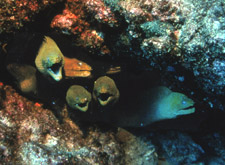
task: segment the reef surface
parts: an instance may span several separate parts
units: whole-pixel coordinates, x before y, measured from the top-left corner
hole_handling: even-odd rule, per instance
[[[60,123],[51,110],[45,109],[42,104],[32,102],[21,96],[11,87],[0,83],[0,102],[1,100],[0,109],[0,161],[5,164],[9,163],[18,164],[97,164],[155,164],[158,158],[153,145],[147,144],[142,140],[123,129],[117,129],[110,127],[102,129],[96,125],[84,126],[80,126],[67,117],[64,118],[62,123]]]
[[[23,32],[48,34],[52,32],[66,36],[70,39],[71,44],[86,50],[93,58],[116,62],[122,62],[134,64],[134,69],[147,70],[159,73],[160,80],[152,80],[175,91],[182,93],[193,99],[196,104],[196,115],[202,116],[198,120],[204,120],[200,130],[194,133],[183,133],[189,123],[184,124],[181,132],[154,132],[146,131],[137,137],[125,131],[116,131],[110,127],[106,130],[101,130],[99,125],[80,126],[75,122],[66,117],[63,119],[63,123],[59,123],[57,119],[51,111],[21,96],[10,86],[1,84],[0,91],[0,145],[1,161],[7,163],[11,162],[33,164],[40,162],[53,163],[108,164],[147,164],[159,161],[168,162],[172,164],[211,163],[224,164],[224,143],[225,77],[225,2],[221,0],[137,0],[45,0],[41,1],[17,0],[10,1],[4,0],[0,2],[0,67],[4,66],[4,57],[8,41],[12,39],[15,34]],[[1,68],[0,73],[0,81],[5,80],[5,74]],[[191,132],[197,129],[192,124]],[[124,138],[129,135],[132,140]],[[160,155],[158,160],[156,152]]]

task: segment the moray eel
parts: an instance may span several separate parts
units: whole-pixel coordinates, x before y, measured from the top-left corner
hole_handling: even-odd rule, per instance
[[[64,57],[65,62],[64,69],[65,75],[67,78],[84,77],[90,77],[91,75],[92,67],[86,63],[82,61],[75,58],[72,58]]]
[[[68,90],[66,94],[66,101],[69,106],[73,109],[79,110],[83,112],[86,112],[89,108],[89,103],[90,103],[92,98],[90,93],[83,87],[79,85],[72,85]]]
[[[53,40],[49,37],[45,36],[45,38],[39,50],[35,60],[35,63],[37,70],[41,72],[44,76],[49,77],[49,76],[53,78],[56,81],[60,81],[62,78],[62,69],[64,65],[64,57],[62,53],[58,47],[54,40]]]
[[[116,103],[119,99],[120,93],[113,79],[112,79],[107,76],[103,76],[99,78],[94,82],[93,94],[92,92],[93,99],[97,102],[102,106],[112,105]]]
[[[113,108],[112,112],[109,116],[109,118],[105,120],[108,121],[113,125],[124,127],[139,127],[146,126],[152,123],[163,120],[170,119],[174,119],[180,116],[185,115],[191,114],[195,112],[194,101],[189,98],[182,93],[174,92],[166,87],[161,86],[156,88],[147,89],[139,96],[135,95],[130,95],[128,101],[123,102],[121,101]]]
[[[165,96],[161,96],[161,100],[160,98],[156,104],[158,105],[157,109],[154,114],[154,118],[153,122],[155,120],[157,121],[165,119],[172,119],[177,117],[178,116],[194,113],[195,111],[194,105],[194,101],[189,98],[183,94],[182,93],[174,92],[165,87],[158,88],[159,91],[163,90],[162,91],[162,92],[168,94]]]
[[[16,84],[20,91],[22,91],[24,93],[31,93],[36,94],[37,92],[37,86],[36,73],[36,69],[33,67],[29,65],[10,64],[9,64],[7,65],[7,69],[12,76],[15,77],[15,78],[18,83]]]
[[[68,80],[68,78],[75,78],[79,77],[90,78],[93,76],[92,73],[93,69],[90,65],[83,61],[79,60],[75,58],[69,58],[65,56],[64,57],[65,62],[64,67],[65,76]],[[105,68],[104,67],[101,69],[105,71],[104,75],[105,74],[116,74],[122,71],[120,66],[110,66],[109,64],[109,67]],[[98,64],[101,66],[102,66],[102,64]]]
[[[7,45],[7,52],[5,62],[5,67],[10,79],[12,79],[21,92],[28,94],[36,97],[40,92],[44,93],[38,88],[44,85],[48,88],[50,83],[56,83],[63,79],[63,75],[64,57],[62,53],[57,45],[54,40],[47,36],[45,36],[38,34],[22,33],[15,36],[13,40]]]

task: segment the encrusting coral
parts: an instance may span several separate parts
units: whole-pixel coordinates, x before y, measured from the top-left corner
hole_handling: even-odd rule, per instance
[[[44,105],[35,103],[21,96],[11,87],[0,82],[0,154],[1,152],[0,161],[3,164],[50,164],[97,164],[100,162],[104,164],[126,164],[124,161],[129,158],[130,163],[134,163],[133,159],[145,162],[151,163],[157,160],[151,160],[156,156],[153,154],[149,154],[142,157],[143,153],[153,150],[152,146],[148,145],[131,134],[127,133],[125,138],[121,134],[128,132],[121,129],[115,132],[110,129],[104,132],[92,125],[87,128],[81,127],[70,119],[65,117],[62,124],[60,124],[54,115],[51,110],[43,108]],[[128,149],[135,145],[138,151],[134,153],[130,153]],[[134,155],[138,153],[141,155]],[[122,146],[125,145],[126,149]],[[139,143],[143,146],[138,145]]]
[[[5,32],[10,33],[14,33],[16,29],[17,30],[24,26],[24,25],[27,22],[34,20],[35,15],[44,9],[45,9],[50,6],[56,4],[60,2],[62,2],[62,0],[46,0],[42,1],[34,0],[33,1],[21,0],[10,1],[6,0],[2,0],[1,2],[0,0],[0,7],[1,5],[0,14],[1,21],[0,23],[1,27],[0,28],[0,33]]]

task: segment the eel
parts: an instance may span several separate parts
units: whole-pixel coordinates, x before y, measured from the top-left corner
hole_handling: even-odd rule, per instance
[[[94,100],[101,106],[107,106],[115,104],[119,99],[120,94],[118,89],[114,81],[114,80],[107,76],[102,76],[98,78],[94,83],[93,91],[92,95]]]
[[[102,76],[97,79],[94,83],[92,94],[92,102],[89,106],[89,110],[84,113],[76,113],[76,111],[73,112],[76,117],[81,117],[80,120],[94,122],[100,122],[107,123],[114,126],[125,127],[141,127],[146,126],[159,121],[178,118],[177,117],[191,114],[195,112],[194,101],[183,94],[178,92],[174,92],[165,86],[161,86],[146,84],[148,78],[155,78],[150,76],[152,74],[144,74],[139,77],[135,76],[130,78],[127,73],[125,73],[116,78],[113,79],[107,76]],[[70,88],[72,94],[78,92],[74,89]],[[67,103],[72,105],[76,104],[74,98],[71,103]]]
[[[77,110],[84,112],[86,112],[89,108],[89,103],[91,102],[92,96],[91,98],[91,93],[90,93],[83,87],[79,85],[71,85],[66,94],[66,101],[67,103],[72,109]]]
[[[46,86],[51,86],[47,83],[53,84],[51,83],[56,83],[62,80],[63,76],[64,56],[59,48],[53,39],[48,36],[44,36],[39,34],[33,34],[23,33],[14,37],[14,38],[7,46],[7,52],[5,62],[6,69],[9,76],[14,82],[14,84],[18,87],[21,92],[28,94],[35,95],[41,91],[37,88],[45,83]],[[40,85],[39,81],[45,81]]]
[[[92,67],[83,61],[79,60],[75,58],[72,58],[64,57],[65,61],[64,69],[65,75],[65,77],[69,79],[70,78],[75,78],[80,77],[87,78],[91,77],[91,75]]]
[[[82,77],[83,78],[90,78],[94,77],[92,71],[93,73],[93,69],[95,69],[95,65],[94,68],[87,63],[84,61],[80,60],[76,58],[71,58],[64,56],[65,63],[64,66],[65,78],[69,79],[74,78]],[[109,67],[103,69],[105,73],[103,74],[109,74],[107,75],[116,74],[122,71],[120,66],[110,66],[109,64]],[[94,63],[93,61],[92,64]],[[101,67],[101,64],[100,65]]]
[[[66,102],[68,106],[68,110],[69,116],[73,119],[81,121],[90,122],[99,122],[103,121],[102,119],[106,118],[104,113],[101,112],[101,108],[104,112],[105,108],[107,108],[112,107],[119,99],[119,91],[113,79],[110,78],[106,76],[100,76],[96,81],[92,82],[92,86],[94,84],[92,95],[83,87],[79,85],[72,85],[67,91],[66,98]],[[92,87],[91,89],[88,90],[92,90]]]
[[[164,86],[159,86],[147,89],[140,95],[130,95],[128,101],[124,101],[120,100],[116,106],[112,110],[110,114],[106,120],[109,121],[113,125],[124,127],[141,127],[146,126],[159,121],[170,119],[174,119],[180,116],[191,114],[195,112],[194,101],[185,95],[181,93],[171,91],[171,90]]]
[[[18,89],[24,93],[31,93],[36,94],[37,92],[37,80],[35,74],[36,76],[36,69],[33,67],[29,65],[22,65],[14,63],[15,64],[8,64],[7,67],[8,72],[14,77],[17,82],[16,84]]]
[[[38,71],[48,78],[50,77],[54,79],[55,81],[59,81],[62,80],[62,69],[64,65],[64,56],[61,51],[57,45],[54,40],[47,36],[46,35],[42,44],[39,49],[38,53],[35,59],[35,65]]]

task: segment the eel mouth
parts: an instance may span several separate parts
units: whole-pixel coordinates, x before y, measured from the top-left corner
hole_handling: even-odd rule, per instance
[[[121,72],[121,67],[120,66],[116,66],[114,67],[110,67],[108,71],[107,70],[106,74],[115,74]]]
[[[195,107],[194,105],[187,107],[180,110],[188,110],[192,108],[196,108]]]
[[[64,57],[65,62],[64,67],[65,76],[68,78],[85,77],[90,77],[91,75],[92,67],[90,66],[86,63],[75,58],[70,58]]]
[[[109,104],[110,100],[112,99],[112,95],[108,93],[101,93],[100,95],[99,93],[98,99],[99,103],[103,106],[107,106],[105,105]]]
[[[185,108],[183,108],[179,110],[178,109],[177,115],[179,116],[191,114],[195,112],[195,106],[193,105],[191,106],[189,106]]]
[[[88,101],[84,103],[77,103],[75,106],[77,109],[83,112],[86,112],[88,110],[89,102]]]
[[[62,78],[62,69],[60,66],[59,68],[53,67],[55,68],[49,67],[47,70],[48,74],[56,81],[60,81]]]
[[[91,77],[91,71],[87,70],[72,70],[68,71],[69,70],[65,71],[65,74],[66,78],[70,78],[83,77]],[[71,73],[68,73],[69,72]]]

